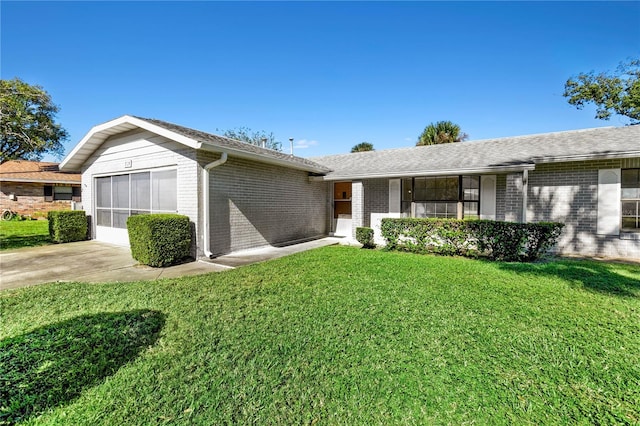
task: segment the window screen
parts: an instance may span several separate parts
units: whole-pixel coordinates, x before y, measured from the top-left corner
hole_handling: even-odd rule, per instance
[[[131,208],[135,210],[151,210],[151,172],[146,172],[142,173],[131,174]]]
[[[151,176],[152,180],[152,209],[162,211],[177,211],[177,187],[176,170],[167,170],[163,171],[153,172]]]

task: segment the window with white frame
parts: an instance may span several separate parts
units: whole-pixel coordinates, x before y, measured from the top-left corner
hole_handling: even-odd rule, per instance
[[[402,199],[401,212],[406,216],[412,215],[416,217],[434,217],[457,218],[459,205],[463,208],[463,218],[479,218],[480,190],[480,176],[439,176],[437,177],[426,177],[406,178],[402,179]]]
[[[459,197],[459,180],[458,176],[444,176],[442,177],[420,177],[414,179],[413,202],[414,200],[414,217],[432,217],[457,218],[457,205]]]
[[[96,213],[96,225],[117,228],[126,228],[126,221],[129,216],[138,214],[161,213],[171,213],[177,211],[177,174],[175,169],[165,169],[95,178]]]
[[[622,169],[621,174],[621,194],[622,214],[621,223],[623,231],[640,231],[640,168],[638,169]]]

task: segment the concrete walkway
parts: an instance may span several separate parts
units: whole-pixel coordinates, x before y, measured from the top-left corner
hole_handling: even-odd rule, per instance
[[[202,260],[164,268],[154,268],[138,264],[131,256],[129,248],[96,241],[88,241],[11,250],[0,252],[0,290],[17,288],[49,282],[124,282],[170,278],[228,270],[236,267],[268,260],[311,249],[339,243],[340,239],[334,238],[326,238],[283,247],[268,247],[234,253],[206,261]]]

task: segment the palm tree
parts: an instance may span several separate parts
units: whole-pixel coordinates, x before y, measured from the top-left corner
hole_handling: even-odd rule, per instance
[[[373,151],[374,149],[373,144],[366,142],[362,142],[352,147],[351,152],[352,153],[358,152]]]
[[[434,124],[430,123],[424,130],[417,141],[416,146],[440,144],[458,142],[468,139],[468,134],[461,132],[460,126],[450,121],[440,121]]]

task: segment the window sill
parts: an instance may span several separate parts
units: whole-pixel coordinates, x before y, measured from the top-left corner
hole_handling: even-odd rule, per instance
[[[620,234],[619,238],[622,240],[629,240],[640,241],[640,230],[639,232],[629,231],[622,231]]]

